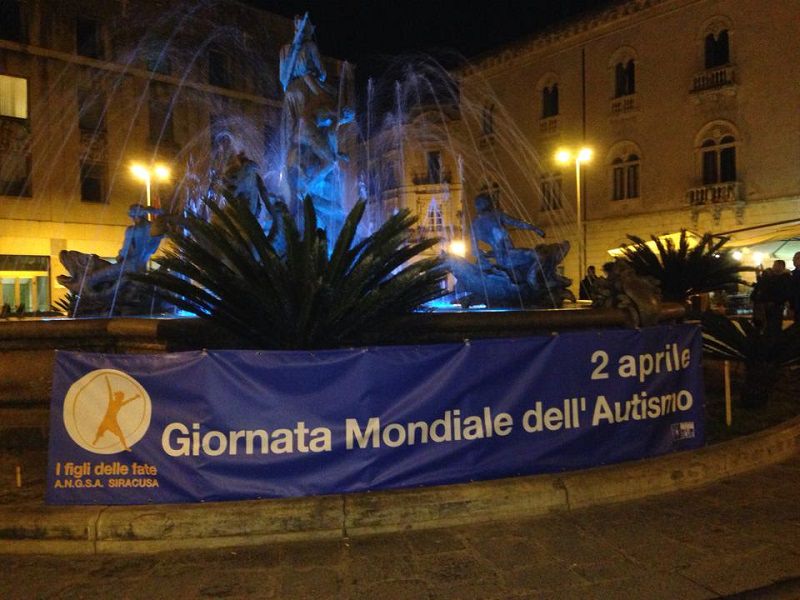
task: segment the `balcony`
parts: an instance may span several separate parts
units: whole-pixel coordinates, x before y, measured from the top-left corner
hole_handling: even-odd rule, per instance
[[[107,155],[107,139],[106,132],[102,130],[94,131],[80,130],[80,156],[82,162],[105,162]]]
[[[631,94],[629,95],[623,96],[613,99],[611,103],[611,111],[612,117],[623,117],[628,116],[636,112],[639,108],[636,94]]]
[[[435,174],[428,173],[422,174],[416,173],[412,175],[412,181],[415,186],[452,184],[452,177],[450,171],[444,170],[438,174],[438,178]]]
[[[551,135],[555,134],[558,130],[558,116],[553,116],[549,117],[546,117],[539,120],[539,130],[540,134],[547,135]]]
[[[741,192],[742,186],[741,182],[735,181],[706,185],[689,189],[686,194],[687,204],[694,208],[706,206],[716,206],[728,204],[739,204],[742,200]]]
[[[735,67],[729,65],[726,66],[705,70],[695,75],[693,79],[692,92],[694,93],[712,90],[717,90],[729,86],[735,85]]]

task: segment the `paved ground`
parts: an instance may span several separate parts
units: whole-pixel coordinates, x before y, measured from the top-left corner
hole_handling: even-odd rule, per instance
[[[800,598],[800,458],[698,490],[548,517],[449,529],[391,534],[357,539],[122,557],[5,556],[0,574],[0,598],[171,598],[397,599],[438,598],[474,599],[593,598]],[[36,490],[36,453],[28,453],[21,462],[7,457],[1,461],[3,490],[0,503],[22,502]],[[23,492],[9,490],[12,463],[23,462]]]

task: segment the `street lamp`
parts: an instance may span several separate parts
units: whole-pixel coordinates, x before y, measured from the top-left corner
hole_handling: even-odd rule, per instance
[[[581,193],[581,165],[590,161],[593,153],[591,149],[587,147],[582,147],[575,152],[566,148],[559,149],[556,153],[555,158],[558,163],[564,165],[570,165],[573,161],[575,165],[576,183],[576,217],[578,232],[578,281],[584,276],[584,266],[586,261],[585,252],[585,248],[586,244],[584,222],[582,214]]]
[[[151,207],[151,182],[154,178],[158,181],[167,181],[170,176],[170,172],[169,168],[161,164],[156,163],[148,167],[141,163],[133,162],[130,167],[130,171],[134,177],[145,183],[146,189],[146,203],[147,207]]]

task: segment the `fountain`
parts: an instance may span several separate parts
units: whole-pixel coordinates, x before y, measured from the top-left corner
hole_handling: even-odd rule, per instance
[[[176,155],[188,166],[174,193],[160,208],[135,205],[129,214],[135,223],[128,228],[115,264],[90,253],[63,252],[60,257],[70,274],[59,280],[75,297],[71,316],[93,315],[104,318],[87,321],[14,322],[0,328],[0,346],[5,354],[22,351],[22,363],[37,365],[35,375],[17,360],[3,360],[5,375],[20,383],[13,395],[47,402],[53,347],[115,352],[181,350],[229,345],[233,342],[199,319],[119,319],[112,315],[158,315],[160,309],[151,289],[129,281],[127,273],[144,272],[171,216],[186,211],[203,215],[205,201],[219,201],[223,187],[229,197],[245,202],[274,242],[280,238],[279,214],[283,207],[297,219],[301,214],[301,199],[311,197],[321,226],[332,239],[341,228],[345,210],[360,197],[366,200],[368,217],[360,234],[367,236],[389,215],[413,203],[423,190],[425,200],[413,208],[425,217],[419,235],[443,238],[435,253],[449,250],[466,236],[474,261],[450,253],[447,259],[453,274],[450,311],[412,314],[390,338],[360,340],[364,343],[418,343],[459,341],[466,338],[524,336],[544,332],[637,325],[680,317],[681,308],[654,306],[643,319],[637,306],[653,304],[653,295],[616,290],[601,309],[560,308],[573,299],[560,267],[571,246],[567,242],[575,215],[544,213],[547,243],[540,243],[525,199],[513,193],[512,181],[522,173],[534,198],[540,193],[536,173],[542,170],[538,158],[489,93],[481,101],[459,96],[450,74],[428,61],[387,86],[393,107],[387,111],[378,109],[379,86],[369,81],[364,143],[354,142],[357,127],[349,68],[345,65],[333,86],[313,41],[313,27],[306,16],[295,20],[292,40],[282,48],[279,83],[285,92],[281,125],[268,139],[266,153],[253,144],[253,128],[232,115],[217,118],[212,129],[214,147],[210,156],[204,158],[194,142]],[[427,155],[429,172],[404,179],[417,165],[411,157]],[[454,164],[448,169],[432,149],[445,149]],[[461,201],[466,194],[479,199],[476,213]],[[484,121],[483,136],[475,136],[475,121]],[[473,310],[476,305],[505,309],[501,312]],[[163,136],[158,139],[153,156],[168,142]],[[493,115],[485,113],[485,104],[496,105]],[[523,230],[522,235],[508,233],[508,226]],[[627,279],[629,291],[637,288]]]

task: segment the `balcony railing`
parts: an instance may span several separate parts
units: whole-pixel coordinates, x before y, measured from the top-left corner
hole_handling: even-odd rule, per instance
[[[105,131],[94,131],[80,130],[80,155],[82,161],[91,162],[105,162],[107,154],[107,137]]]
[[[706,185],[699,187],[689,189],[686,194],[687,203],[692,207],[696,207],[735,203],[741,202],[741,182],[726,182],[724,183]]]
[[[558,116],[553,116],[540,119],[539,124],[539,130],[541,134],[553,134],[557,132],[558,128]]]
[[[735,68],[729,65],[703,71],[694,76],[692,88],[692,92],[697,92],[716,89],[735,84]]]
[[[637,94],[630,94],[622,97],[614,98],[611,104],[611,110],[612,116],[624,115],[633,112],[638,109]]]
[[[412,179],[414,185],[435,185],[448,184],[452,183],[452,177],[450,171],[444,170],[438,175],[438,179],[434,174],[427,173],[423,174],[413,174]]]

